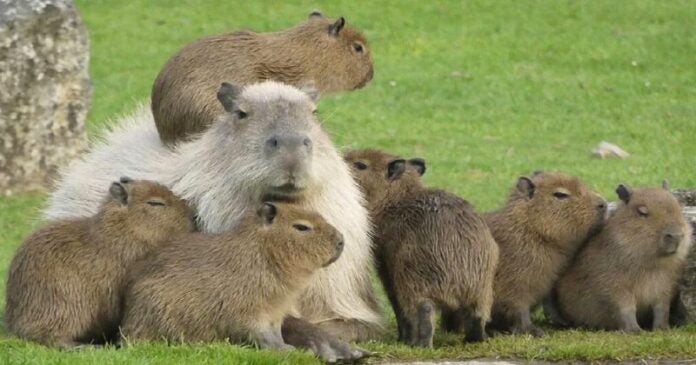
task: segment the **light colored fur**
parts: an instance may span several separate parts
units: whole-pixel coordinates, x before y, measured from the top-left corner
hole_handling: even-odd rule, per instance
[[[95,213],[110,181],[126,175],[136,179],[155,180],[171,188],[175,194],[187,200],[197,211],[201,229],[208,233],[220,233],[235,227],[248,210],[257,208],[263,186],[258,182],[274,174],[251,153],[253,147],[249,141],[262,136],[252,134],[246,141],[236,141],[233,128],[223,116],[198,138],[170,150],[161,143],[151,113],[147,108],[141,107],[132,114],[123,118],[81,159],[73,163],[64,171],[55,191],[51,196],[44,215],[48,219],[89,216]],[[301,205],[318,212],[345,236],[345,250],[337,262],[317,274],[301,299],[300,310],[305,318],[315,323],[337,318],[354,319],[379,325],[381,317],[364,299],[363,291],[371,290],[370,275],[373,261],[369,233],[369,222],[362,196],[347,167],[318,122],[297,121],[299,128],[306,128],[313,141],[314,149],[306,196]],[[242,92],[240,105],[278,101],[287,103],[303,99],[309,109],[313,107],[311,100],[294,87],[272,82],[247,86]]]

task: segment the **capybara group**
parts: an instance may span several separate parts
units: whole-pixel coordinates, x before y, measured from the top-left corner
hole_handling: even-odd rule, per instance
[[[466,339],[471,342],[485,339],[485,324],[489,320],[493,296],[493,283],[498,257],[498,248],[484,220],[468,202],[446,191],[424,187],[420,179],[426,170],[425,161],[417,158],[408,160],[377,150],[356,150],[347,153],[345,159],[353,168],[355,177],[366,194],[368,208],[372,216],[375,227],[374,235],[379,273],[395,312],[398,324],[400,340],[416,346],[432,347],[435,308],[441,307],[460,314],[465,320]]]
[[[51,346],[70,348],[81,344],[101,343],[116,336],[121,317],[122,291],[127,273],[135,262],[168,242],[171,238],[193,230],[192,216],[185,202],[177,198],[164,186],[148,181],[132,181],[126,177],[110,185],[108,196],[97,214],[88,218],[62,220],[50,223],[29,236],[18,250],[9,269],[5,318],[8,331],[17,336]]]
[[[605,217],[607,206],[605,200],[577,178],[559,173],[536,172],[531,176],[520,177],[502,209],[485,215],[487,223],[500,249],[500,258],[494,284],[495,291],[491,325],[492,330],[542,335],[543,331],[534,325],[531,320],[530,309],[549,293],[556,280],[572,259],[583,242],[600,228]]]
[[[281,333],[281,325],[285,316],[290,313],[297,298],[315,272],[337,260],[342,252],[344,243],[342,235],[317,214],[291,204],[264,203],[257,213],[250,213],[234,230],[218,235],[195,233],[177,239],[154,254],[130,275],[126,297],[122,333],[127,340],[165,340],[197,343],[224,340],[238,342],[253,341],[262,348],[279,349],[293,348],[284,342]]]
[[[557,287],[557,296],[561,314],[565,320],[576,326],[630,332],[640,332],[639,319],[645,316],[653,318],[648,328],[657,329],[669,328],[670,303],[677,289],[677,282],[683,271],[691,244],[691,227],[683,217],[680,205],[667,188],[644,188],[632,189],[620,184],[616,191],[620,200],[618,207],[608,220],[603,230],[586,245],[567,272],[560,280]]]
[[[158,75],[151,94],[152,111],[159,135],[164,143],[171,145],[189,138],[205,130],[223,111],[214,97],[220,83],[227,81],[241,86],[267,80],[273,80],[300,87],[316,87],[320,93],[325,93],[357,89],[365,86],[373,77],[372,59],[365,37],[356,30],[346,25],[345,18],[330,19],[317,12],[313,12],[307,21],[295,27],[278,32],[264,33],[241,31],[206,37],[187,45],[171,58]]]

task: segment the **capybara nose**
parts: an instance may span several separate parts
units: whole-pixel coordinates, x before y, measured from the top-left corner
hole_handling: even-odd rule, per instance
[[[684,237],[684,235],[680,233],[670,232],[666,232],[663,237],[663,251],[667,254],[671,254],[675,253],[678,249],[680,244]]]

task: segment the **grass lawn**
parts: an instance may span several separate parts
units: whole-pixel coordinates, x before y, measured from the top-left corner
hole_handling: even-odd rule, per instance
[[[498,4],[488,1],[401,1],[397,2],[339,1],[282,3],[268,0],[244,1],[78,0],[92,40],[93,105],[89,120],[89,132],[98,132],[111,119],[149,97],[151,84],[163,63],[184,44],[198,37],[231,29],[248,28],[263,31],[283,29],[303,21],[310,10],[317,8],[332,16],[342,15],[366,33],[373,51],[376,71],[374,81],[362,91],[324,98],[319,111],[340,147],[379,147],[408,156],[421,156],[428,161],[427,183],[455,191],[485,211],[500,205],[517,176],[539,169],[562,170],[579,176],[612,200],[616,184],[653,185],[668,177],[673,187],[696,187],[696,63],[696,2],[691,0],[671,1],[622,0],[600,2],[523,0]],[[505,336],[477,345],[461,345],[458,337],[439,335],[436,339],[437,349],[424,351],[397,345],[393,339],[362,345],[381,354],[380,360],[427,358],[445,359],[489,357],[560,360],[696,359],[696,325],[685,329],[639,335],[580,332],[553,332],[541,339]],[[152,345],[62,353],[6,337],[0,324],[0,363],[108,364],[129,362],[146,364],[318,362],[306,353],[276,354],[222,344],[196,347]],[[37,225],[38,212],[45,197],[39,194],[0,199],[0,276],[4,277],[15,246]],[[617,144],[633,154],[628,160],[598,160],[590,156],[590,150],[603,139]],[[0,295],[0,313],[4,307],[4,295]]]

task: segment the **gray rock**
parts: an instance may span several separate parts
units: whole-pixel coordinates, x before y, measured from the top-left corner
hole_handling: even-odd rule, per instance
[[[84,25],[72,1],[68,0],[0,0],[0,195],[7,195],[18,192],[45,188],[51,181],[56,172],[87,146],[85,122],[90,100],[90,85],[88,73],[89,55],[89,38]]]

